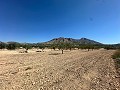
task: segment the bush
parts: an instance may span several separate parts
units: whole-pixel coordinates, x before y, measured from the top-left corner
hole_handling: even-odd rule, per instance
[[[120,58],[120,50],[117,50],[112,56],[113,59],[117,59]]]
[[[16,48],[15,44],[8,44],[7,47],[8,50],[14,50]]]
[[[6,46],[5,43],[0,42],[0,49],[5,49]]]
[[[117,71],[118,75],[120,75],[120,50],[118,50],[113,54],[112,58],[114,59],[116,71]]]

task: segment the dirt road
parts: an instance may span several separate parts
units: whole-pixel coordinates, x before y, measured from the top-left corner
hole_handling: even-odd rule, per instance
[[[114,51],[101,50],[89,51],[90,52],[78,50],[73,50],[75,51],[67,51],[66,50],[64,54],[60,54],[59,55],[59,51],[54,51],[34,53],[22,54],[17,53],[11,54],[13,53],[5,54],[5,53],[0,55],[0,90],[120,90],[119,80],[118,80],[115,67],[114,62],[111,58],[111,54],[112,55]],[[58,54],[54,54],[57,52]]]

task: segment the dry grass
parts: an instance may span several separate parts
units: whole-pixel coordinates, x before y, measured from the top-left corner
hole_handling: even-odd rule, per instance
[[[117,50],[112,56],[113,60],[114,58],[115,66],[116,70],[118,74],[117,76],[119,79],[120,81],[120,50]]]
[[[120,59],[120,50],[117,50],[112,56],[113,59]]]

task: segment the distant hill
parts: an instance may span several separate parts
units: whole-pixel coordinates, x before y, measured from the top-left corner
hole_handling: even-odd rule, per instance
[[[58,44],[56,46],[60,46],[63,47],[60,45],[64,45],[67,46],[65,45],[70,46],[68,45],[72,46],[71,45],[75,47],[76,46],[91,46],[91,45],[95,47],[96,48],[104,48],[108,50],[111,49],[120,49],[120,44],[103,44],[99,42],[85,38],[77,39],[70,38],[58,37],[60,38],[55,38],[49,41],[40,43],[21,43],[12,41],[6,42],[4,42],[0,41],[0,49],[5,49],[6,48],[10,50],[17,48],[23,47],[24,48],[29,48],[29,49],[33,47],[38,47],[36,48],[40,47],[38,48],[48,47],[49,48],[54,46],[54,45],[51,44]],[[62,43],[64,44],[61,44]]]
[[[98,42],[96,42],[96,41],[85,38],[78,39],[68,38],[61,37],[59,38],[55,38],[49,41],[43,43],[46,44],[53,44],[66,43],[73,43],[86,44],[102,44]]]
[[[5,42],[0,41],[0,44],[5,44]]]

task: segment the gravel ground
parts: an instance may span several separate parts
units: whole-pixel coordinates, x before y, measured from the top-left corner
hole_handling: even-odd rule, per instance
[[[119,77],[116,71],[113,59],[111,59],[111,55],[112,55],[114,51],[110,50],[109,51],[105,50],[101,50],[87,51],[78,50],[68,51],[64,51],[64,54],[61,54],[61,51],[53,51],[47,50],[49,51],[42,52],[38,52],[38,53],[33,51],[25,54],[21,54],[15,51],[0,51],[0,90],[120,90],[120,86]]]

